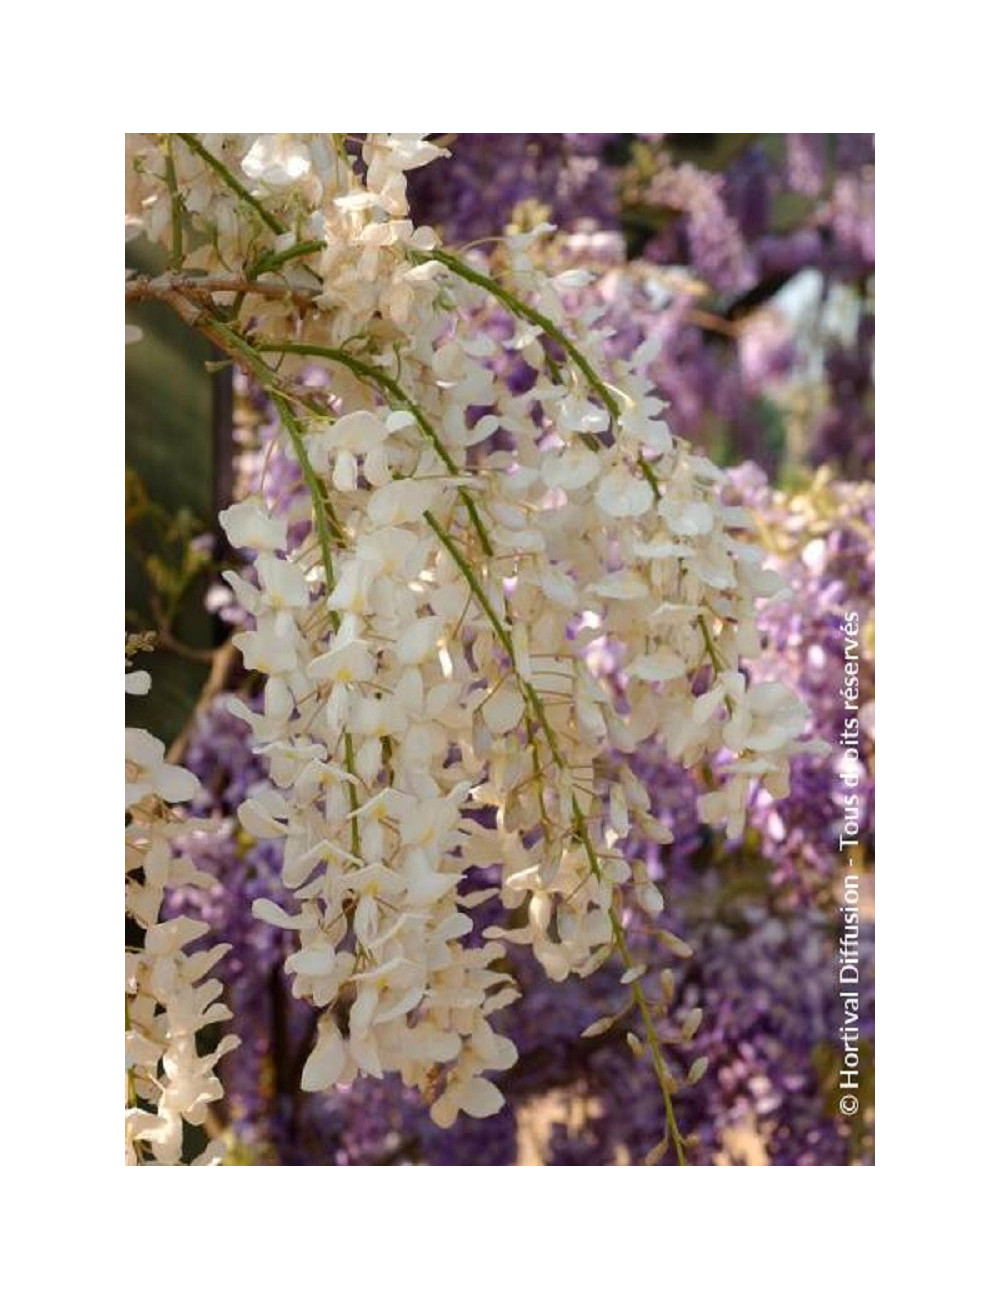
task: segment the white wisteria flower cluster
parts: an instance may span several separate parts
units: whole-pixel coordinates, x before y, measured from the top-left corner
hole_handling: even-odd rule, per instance
[[[287,907],[258,903],[259,919],[297,932],[293,991],[323,1012],[301,1083],[316,1090],[394,1071],[425,1094],[437,1123],[494,1113],[504,1102],[496,1078],[517,1056],[490,1018],[518,994],[502,963],[506,945],[527,944],[552,980],[586,975],[614,954],[625,964],[624,987],[664,1093],[666,1128],[684,1159],[670,1104],[677,1086],[662,1048],[663,986],[630,960],[622,914],[636,907],[655,919],[664,903],[635,845],[669,839],[628,759],[651,738],[687,766],[726,754],[724,785],[701,801],[701,817],[737,836],[755,783],[781,798],[807,716],[798,699],[780,684],[747,685],[740,663],[759,654],[755,604],[778,586],[760,550],[744,541],[745,514],[721,503],[717,467],[673,437],[645,373],[650,347],[626,362],[603,363],[605,340],[588,315],[566,320],[558,284],[537,271],[533,248],[549,228],[508,235],[490,265],[453,254],[408,218],[405,173],[443,153],[421,135],[136,136],[129,139],[129,223],[171,250],[171,269],[158,279],[131,279],[129,297],[165,301],[268,389],[282,421],[284,445],[301,465],[309,510],[273,515],[260,495],[223,510],[220,523],[253,572],[227,577],[254,626],[234,637],[246,666],[267,678],[260,714],[239,703],[271,779],[239,812],[246,832],[282,841]],[[477,927],[475,911],[499,894],[503,923]],[[611,657],[625,686],[613,694],[600,668]],[[682,955],[687,946],[668,933],[666,948]],[[303,373],[324,366],[324,387]],[[513,366],[529,381],[508,383]]]
[[[223,944],[190,954],[184,949],[207,933],[208,925],[184,916],[161,920],[162,901],[168,888],[211,885],[211,878],[196,870],[189,858],[177,852],[174,842],[181,832],[190,833],[195,823],[179,821],[172,808],[195,795],[198,780],[183,767],[166,762],[164,744],[144,729],[125,728],[126,825],[125,838],[126,949],[126,1164],[182,1164],[185,1123],[197,1127],[205,1123],[208,1106],[224,1094],[214,1070],[220,1058],[239,1044],[235,1035],[225,1035],[212,1050],[201,1054],[197,1033],[231,1016],[221,998],[221,982],[204,978],[229,947]],[[126,672],[126,692],[145,695],[151,684],[146,671]],[[218,1163],[223,1145],[211,1142],[192,1164]]]

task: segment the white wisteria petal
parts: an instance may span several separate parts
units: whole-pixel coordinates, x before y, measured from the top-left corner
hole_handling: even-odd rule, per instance
[[[684,501],[676,502],[666,498],[659,504],[658,511],[675,533],[681,536],[694,536],[708,533],[713,529],[714,519],[712,508],[706,503],[699,501]]]
[[[321,1022],[318,1032],[317,1041],[304,1066],[301,1079],[301,1085],[304,1091],[313,1092],[325,1090],[338,1082],[346,1064],[346,1050],[340,1034],[335,1024],[328,1018]]]
[[[482,710],[483,718],[490,730],[496,735],[505,734],[517,727],[524,714],[525,706],[521,693],[513,686],[505,684],[483,703]]]
[[[664,649],[652,654],[638,656],[627,667],[628,676],[651,682],[669,682],[685,675],[688,670],[685,660],[674,651]]]
[[[242,170],[249,180],[258,182],[270,189],[279,191],[293,187],[309,174],[312,165],[309,150],[304,144],[287,135],[267,134],[258,137],[241,162]]]
[[[644,600],[649,594],[649,588],[644,580],[636,574],[627,570],[620,570],[588,585],[587,592],[613,600]]]
[[[379,528],[409,523],[419,520],[434,504],[441,490],[437,483],[425,480],[397,479],[371,493],[368,502],[368,514],[372,523]]]
[[[601,472],[601,459],[596,453],[582,446],[576,445],[565,448],[559,455],[548,454],[542,463],[541,476],[546,485],[551,488],[561,488],[567,491],[580,489],[592,481]]]
[[[654,498],[652,489],[648,482],[638,477],[626,466],[618,466],[602,477],[594,496],[595,502],[602,512],[614,518],[634,517],[646,514],[652,505]]]
[[[284,550],[286,544],[287,528],[285,520],[269,515],[259,498],[248,498],[220,512],[219,520],[230,542],[234,547],[262,551]]]
[[[504,1096],[492,1081],[479,1077],[470,1080],[462,1090],[459,1105],[464,1112],[476,1118],[485,1118],[500,1111],[504,1104]]]

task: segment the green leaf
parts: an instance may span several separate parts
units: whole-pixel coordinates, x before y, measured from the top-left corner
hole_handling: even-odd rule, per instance
[[[211,356],[210,346],[159,303],[128,307],[125,319],[143,330],[142,340],[126,348],[126,464],[138,477],[151,502],[175,520],[176,529],[183,530],[195,519],[213,527],[212,381],[204,366]],[[134,666],[149,670],[154,680],[150,695],[128,697],[126,713],[128,724],[147,727],[170,745],[194,707],[209,668],[163,649],[139,657]],[[203,604],[206,581],[193,581],[182,602],[173,633],[181,641],[195,648],[212,648],[213,623]],[[126,608],[130,612],[129,629],[136,631],[155,626],[150,600],[149,562],[126,545]],[[165,574],[193,562],[158,538],[164,530],[147,527],[145,516],[142,522],[142,546],[158,546],[151,563]],[[149,275],[162,271],[162,254],[138,241],[128,246],[130,264]]]

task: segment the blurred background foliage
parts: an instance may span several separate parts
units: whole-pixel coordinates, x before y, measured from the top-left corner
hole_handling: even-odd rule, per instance
[[[141,342],[126,350],[126,625],[128,631],[157,630],[158,647],[144,662],[158,685],[151,695],[128,697],[129,724],[147,727],[170,744],[185,725],[206,678],[217,633],[204,602],[216,539],[217,494],[214,474],[217,384],[208,370],[212,348],[162,304],[152,303],[128,306],[125,321],[143,332]],[[159,274],[165,265],[161,253],[147,244],[133,242],[127,246],[128,264],[144,274]]]

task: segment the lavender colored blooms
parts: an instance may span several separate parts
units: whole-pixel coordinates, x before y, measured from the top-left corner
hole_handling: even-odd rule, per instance
[[[866,288],[874,269],[874,143],[871,135],[794,135],[753,137],[733,153],[726,150],[703,166],[685,137],[643,132],[638,135],[458,135],[451,143],[452,158],[415,173],[411,186],[415,217],[440,228],[448,240],[459,243],[485,237],[519,215],[522,224],[546,216],[566,231],[618,235],[621,262],[636,258],[686,279],[682,303],[654,304],[639,321],[629,303],[627,335],[663,335],[665,361],[656,383],[671,404],[676,431],[710,447],[716,455],[753,456],[772,473],[788,450],[789,431],[800,396],[788,401],[789,380],[796,368],[808,372],[814,325],[798,337],[769,308],[774,294],[806,268],[818,270],[823,278],[821,305],[836,285],[848,285],[862,303],[854,340],[823,348],[824,391],[810,381],[804,462],[834,464],[853,477],[873,473],[872,351],[873,315]],[[757,347],[748,373],[744,336],[767,333],[772,360],[764,367]],[[844,368],[851,367],[852,393],[845,393]]]
[[[691,265],[695,272],[724,294],[737,294],[750,288],[754,277],[752,258],[739,225],[726,204],[724,177],[700,170],[688,162],[677,166],[667,161],[653,177],[644,196],[645,200],[669,213],[681,214],[680,237],[675,227],[668,227],[646,246],[645,253],[651,260],[666,262],[682,261]]]
[[[814,464],[834,464],[862,473],[874,463],[874,425],[871,377],[874,360],[874,315],[863,313],[858,323],[856,335],[851,344],[831,346],[825,360],[826,379],[832,399],[817,425],[811,455]]]
[[[425,168],[413,174],[408,184],[413,217],[423,223],[444,225],[450,240],[458,243],[490,236],[505,228],[518,205],[528,201],[545,206],[554,222],[565,229],[584,221],[605,229],[614,223],[615,193],[613,176],[601,161],[601,152],[616,139],[614,135],[540,134],[485,135],[461,134],[451,146],[452,156],[443,166]]]
[[[771,493],[758,467],[746,465],[730,475],[734,498],[752,508],[764,538],[787,548],[778,567],[789,591],[785,599],[776,599],[762,612],[761,629],[765,648],[759,671],[792,683],[811,710],[813,732],[833,747],[829,758],[802,755],[793,760],[791,792],[779,805],[764,796],[755,805],[750,820],[760,834],[765,857],[775,868],[775,883],[801,890],[801,881],[822,883],[836,865],[836,832],[841,816],[839,771],[841,753],[844,616],[857,612],[861,629],[860,693],[862,702],[858,792],[867,853],[874,854],[874,489],[868,484],[837,483],[821,472],[807,491],[790,496]]]
[[[798,193],[814,198],[820,194],[825,184],[828,162],[828,137],[821,134],[789,134],[785,136],[787,152],[787,179],[790,188]]]

